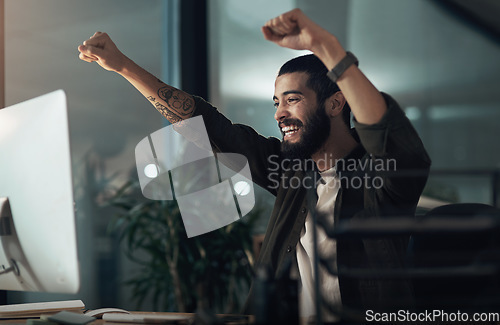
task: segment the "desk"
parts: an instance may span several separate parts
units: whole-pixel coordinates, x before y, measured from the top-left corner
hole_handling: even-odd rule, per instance
[[[216,316],[220,318],[224,321],[222,324],[233,325],[243,325],[254,324],[254,320],[252,316],[234,315],[222,314]],[[175,313],[171,312],[167,313],[157,312],[133,312],[131,313],[154,315],[169,315],[196,316],[192,313]],[[0,320],[0,325],[16,324],[17,325],[22,324],[26,324],[27,319],[18,318],[20,319],[4,319]],[[91,325],[114,324],[114,325],[119,324],[127,325],[138,324],[144,325],[144,323],[125,323],[107,322],[101,319],[96,319],[96,320],[87,324]],[[167,324],[196,324],[189,320],[188,322],[176,322],[164,323]]]

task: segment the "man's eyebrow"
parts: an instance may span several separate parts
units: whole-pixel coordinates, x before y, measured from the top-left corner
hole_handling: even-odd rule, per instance
[[[301,91],[297,90],[288,90],[290,91],[286,91],[281,94],[284,96],[290,94],[298,94],[303,95],[303,93]],[[274,95],[273,98],[273,100],[277,100],[278,99],[276,95]]]

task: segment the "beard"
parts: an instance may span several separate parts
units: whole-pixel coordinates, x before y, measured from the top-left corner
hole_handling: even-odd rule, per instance
[[[311,155],[318,151],[327,139],[330,133],[330,120],[324,110],[318,108],[324,106],[319,104],[315,114],[312,114],[303,124],[300,120],[294,119],[285,119],[282,123],[285,125],[293,124],[302,126],[301,130],[302,134],[301,138],[295,144],[285,140],[282,140],[281,145],[281,151],[284,157],[290,159],[307,159],[311,158]]]

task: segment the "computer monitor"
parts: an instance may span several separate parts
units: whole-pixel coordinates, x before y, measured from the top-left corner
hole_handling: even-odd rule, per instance
[[[6,290],[75,293],[79,291],[80,281],[75,225],[75,221],[67,107],[67,100],[64,90],[59,90],[0,110],[0,289]]]

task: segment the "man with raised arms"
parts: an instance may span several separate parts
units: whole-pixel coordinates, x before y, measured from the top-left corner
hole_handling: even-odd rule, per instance
[[[248,158],[253,181],[277,196],[258,262],[267,266],[275,277],[292,262],[300,277],[300,314],[303,319],[314,317],[314,267],[312,241],[313,227],[311,211],[316,211],[319,219],[317,242],[321,263],[319,275],[321,285],[322,313],[325,321],[336,321],[350,309],[362,313],[369,308],[375,310],[408,307],[412,300],[411,286],[408,282],[368,277],[355,278],[341,272],[345,268],[402,268],[407,243],[406,238],[331,239],[327,234],[339,220],[375,218],[390,216],[413,215],[428,174],[430,160],[417,134],[396,102],[389,96],[378,91],[357,66],[357,61],[353,54],[346,52],[336,37],[312,21],[298,8],[268,21],[261,29],[265,39],[284,47],[299,50],[310,50],[313,54],[293,59],[283,65],[276,79],[274,96],[275,116],[283,136],[282,140],[262,137],[248,126],[233,124],[206,101],[165,84],[121,53],[107,34],[98,32],[79,46],[80,58],[88,62],[96,62],[105,69],[117,72],[133,85],[172,123],[202,114],[213,147],[216,151],[241,153]],[[375,159],[380,162],[393,162],[394,170],[369,170],[365,166],[382,165],[366,163]],[[313,161],[313,171],[290,166],[296,161]],[[362,168],[343,168],[339,161],[357,162]],[[317,184],[295,183],[309,177],[317,174]],[[315,202],[309,202],[306,198],[309,188],[313,189]],[[367,186],[366,181],[377,177],[377,186]],[[350,109],[354,117],[355,131],[350,128]]]

